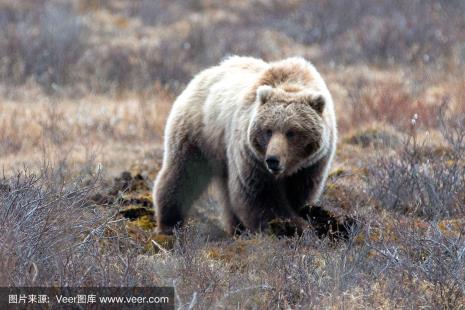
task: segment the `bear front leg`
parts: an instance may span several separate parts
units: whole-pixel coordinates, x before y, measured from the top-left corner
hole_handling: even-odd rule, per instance
[[[286,195],[292,209],[298,214],[306,219],[305,208],[306,204],[313,204],[317,202],[321,194],[327,175],[328,158],[325,157],[313,165],[300,170],[295,174],[287,178],[285,182]]]
[[[203,192],[211,180],[211,170],[207,162],[195,147],[185,147],[169,153],[163,163],[162,168],[157,177],[154,185],[153,196],[157,226],[157,233],[172,234],[174,228],[183,224],[184,218],[190,208],[195,201]]]
[[[226,175],[223,175],[215,177],[214,182],[217,191],[219,203],[222,209],[222,216],[224,224],[225,230],[231,235],[237,235],[241,233],[245,228],[234,212],[232,207],[229,193],[228,182],[228,178]]]
[[[254,177],[242,178],[236,173],[231,173],[229,180],[229,192],[233,209],[235,214],[248,230],[252,232],[262,232],[270,229],[270,225],[274,219],[292,219],[296,216],[289,206],[279,185],[262,177]]]

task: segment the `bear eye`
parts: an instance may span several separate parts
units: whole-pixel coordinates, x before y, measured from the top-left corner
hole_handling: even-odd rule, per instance
[[[291,130],[290,130],[286,132],[286,137],[289,138],[293,138],[295,136],[295,132]]]
[[[317,151],[318,150],[320,146],[318,142],[311,142],[307,144],[304,149],[307,154],[310,154]]]

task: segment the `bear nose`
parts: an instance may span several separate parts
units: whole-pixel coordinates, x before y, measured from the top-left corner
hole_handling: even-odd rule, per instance
[[[273,172],[278,172],[281,170],[280,165],[280,160],[278,156],[276,156],[272,155],[274,156],[269,156],[266,158],[266,162],[268,169],[269,169]]]

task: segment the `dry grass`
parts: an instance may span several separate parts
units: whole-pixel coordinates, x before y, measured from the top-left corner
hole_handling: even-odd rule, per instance
[[[5,285],[128,286],[175,286],[177,308],[386,308],[465,309],[465,198],[463,194],[465,169],[465,138],[464,19],[465,8],[462,1],[413,1],[404,3],[388,1],[224,1],[194,0],[190,1],[102,0],[71,1],[59,0],[0,1],[0,165],[4,175],[0,181],[0,279]],[[174,98],[195,73],[231,54],[246,54],[271,60],[297,54],[309,58],[322,72],[335,99],[341,137],[336,160],[320,203],[335,219],[350,218],[357,222],[346,229],[350,234],[343,242],[320,234],[317,226],[299,236],[246,235],[236,238],[226,237],[220,226],[214,193],[199,202],[188,226],[171,239],[154,235],[150,193],[151,182],[159,169],[163,126]]]
[[[40,96],[37,100],[30,96],[13,100],[7,100],[0,103],[0,150],[1,154],[0,163],[9,174],[17,168],[26,165],[31,168],[41,166],[44,159],[56,162],[64,160],[75,163],[77,172],[88,162],[101,163],[105,165],[106,170],[115,171],[120,170],[122,165],[141,159],[143,154],[156,149],[161,138],[163,130],[163,125],[171,104],[171,96],[161,89],[155,93],[159,96],[141,93],[116,99],[93,95],[78,99],[62,99]]]

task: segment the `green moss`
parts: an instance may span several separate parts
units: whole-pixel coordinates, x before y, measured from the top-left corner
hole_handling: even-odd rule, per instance
[[[156,225],[154,220],[153,216],[147,215],[143,215],[134,220],[131,221],[131,223],[140,228],[144,230],[150,230],[154,229]]]
[[[336,169],[331,171],[328,176],[330,178],[336,178],[343,175],[345,172],[346,171],[342,168],[338,168]]]

